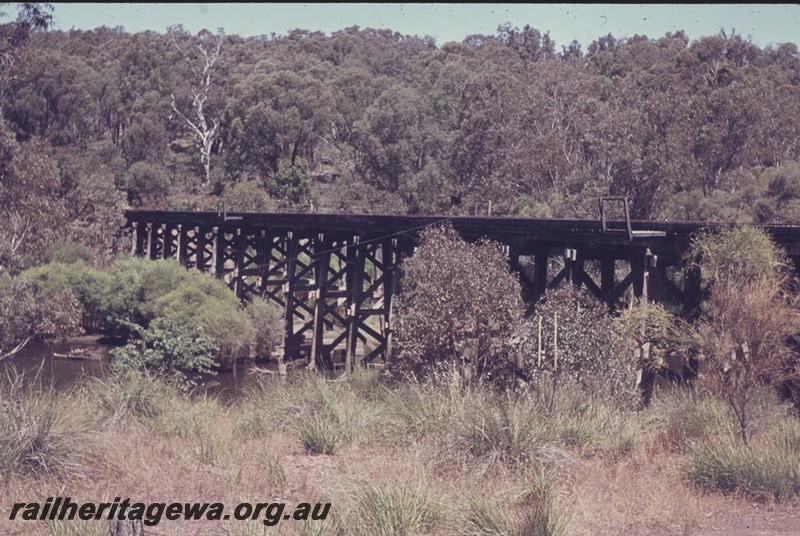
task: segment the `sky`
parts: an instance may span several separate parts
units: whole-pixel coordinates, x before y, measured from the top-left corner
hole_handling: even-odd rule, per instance
[[[585,47],[594,40],[609,33],[618,38],[639,34],[654,38],[683,29],[690,39],[716,34],[722,29],[750,38],[760,47],[787,42],[800,43],[800,4],[635,5],[605,4],[423,4],[416,3],[266,4],[124,4],[114,3],[70,4],[54,3],[54,28],[63,30],[122,26],[130,33],[151,30],[163,33],[169,25],[181,24],[193,34],[204,28],[214,31],[221,26],[227,33],[246,37],[271,34],[286,35],[292,28],[330,33],[356,25],[362,28],[387,28],[405,35],[432,36],[439,45],[453,41],[461,41],[470,34],[494,34],[500,24],[509,22],[521,29],[527,23],[543,32],[548,31],[559,47],[576,40]]]

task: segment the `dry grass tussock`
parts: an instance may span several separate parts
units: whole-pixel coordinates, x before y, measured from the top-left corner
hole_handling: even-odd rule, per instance
[[[800,423],[775,401],[764,396],[754,407],[753,445],[746,455],[771,462],[783,455],[784,468],[765,477],[767,484],[756,488],[758,470],[731,482],[714,480],[714,467],[740,463],[726,459],[703,464],[708,450],[736,445],[736,423],[716,398],[679,391],[658,394],[652,407],[638,412],[622,410],[574,391],[511,394],[418,383],[384,384],[375,374],[359,373],[349,381],[327,381],[311,376],[268,380],[231,405],[206,396],[189,397],[142,376],[89,382],[65,396],[45,387],[31,390],[5,380],[4,393],[12,392],[26,412],[4,409],[3,435],[37,406],[53,413],[40,455],[46,465],[0,451],[3,476],[0,510],[7,512],[12,503],[68,494],[76,501],[109,501],[121,496],[148,502],[218,501],[232,506],[242,502],[332,502],[329,520],[304,524],[288,521],[269,529],[255,521],[188,522],[163,520],[151,533],[177,535],[343,534],[528,535],[605,534],[705,534],[714,524],[737,522],[720,515],[748,500],[781,507],[798,501],[790,454],[800,454]],[[1,534],[89,535],[105,533],[102,522],[13,522],[0,515]]]

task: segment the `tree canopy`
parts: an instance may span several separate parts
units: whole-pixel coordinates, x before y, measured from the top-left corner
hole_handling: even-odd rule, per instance
[[[0,170],[6,170],[26,147],[46,149],[55,183],[76,239],[87,241],[97,226],[114,224],[110,215],[125,205],[181,209],[208,208],[217,198],[238,199],[241,191],[261,191],[258,203],[235,202],[243,208],[335,212],[468,214],[492,201],[493,215],[594,218],[598,195],[628,195],[635,218],[751,222],[793,222],[800,217],[800,56],[792,42],[761,48],[736,33],[689,38],[682,30],[656,38],[600,36],[585,49],[575,42],[559,47],[543,29],[504,23],[494,35],[476,35],[437,47],[432,40],[355,26],[329,35],[307,30],[250,38],[204,31],[194,36],[177,26],[165,34],[102,27],[94,30],[43,31],[49,11],[42,8],[33,22],[5,23],[2,36],[24,28],[26,37],[13,42],[13,76],[5,76],[0,87],[2,146]],[[92,195],[95,184],[104,194]]]

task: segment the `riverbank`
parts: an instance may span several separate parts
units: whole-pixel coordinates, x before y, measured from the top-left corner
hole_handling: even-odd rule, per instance
[[[772,399],[764,398],[756,408],[753,453],[767,463],[778,455],[795,455],[783,481],[741,482],[723,494],[698,472],[703,448],[718,445],[736,452],[737,439],[726,407],[718,400],[681,391],[659,394],[650,409],[625,412],[568,392],[557,393],[551,413],[546,402],[532,392],[521,397],[414,384],[385,385],[373,374],[360,374],[346,381],[328,382],[298,374],[288,379],[264,378],[239,398],[226,403],[215,397],[184,397],[157,383],[138,380],[84,379],[69,390],[16,394],[27,415],[50,415],[39,463],[1,458],[5,475],[0,500],[0,530],[3,534],[104,535],[105,523],[90,521],[58,522],[8,521],[12,504],[68,495],[75,501],[112,502],[116,496],[144,502],[221,502],[229,508],[242,502],[332,503],[328,521],[282,522],[267,532],[260,521],[162,521],[147,534],[184,535],[333,534],[342,529],[347,534],[495,534],[491,526],[513,534],[536,525],[548,528],[545,534],[784,534],[800,531],[800,520],[795,515],[800,485],[797,455],[800,451],[800,422]]]

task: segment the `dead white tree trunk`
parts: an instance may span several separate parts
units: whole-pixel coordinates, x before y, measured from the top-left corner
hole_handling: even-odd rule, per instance
[[[211,76],[213,68],[219,56],[224,35],[221,28],[218,32],[215,46],[210,47],[203,43],[197,45],[202,61],[200,70],[196,66],[194,61],[180,45],[174,35],[180,30],[176,28],[170,28],[169,33],[173,43],[189,66],[193,76],[190,87],[191,97],[191,112],[187,113],[182,112],[178,106],[175,95],[171,95],[171,105],[173,110],[177,115],[192,131],[194,141],[200,152],[200,159],[204,169],[204,187],[210,183],[211,152],[214,141],[218,133],[219,121],[215,118],[209,117],[204,109],[211,87],[212,80]]]

